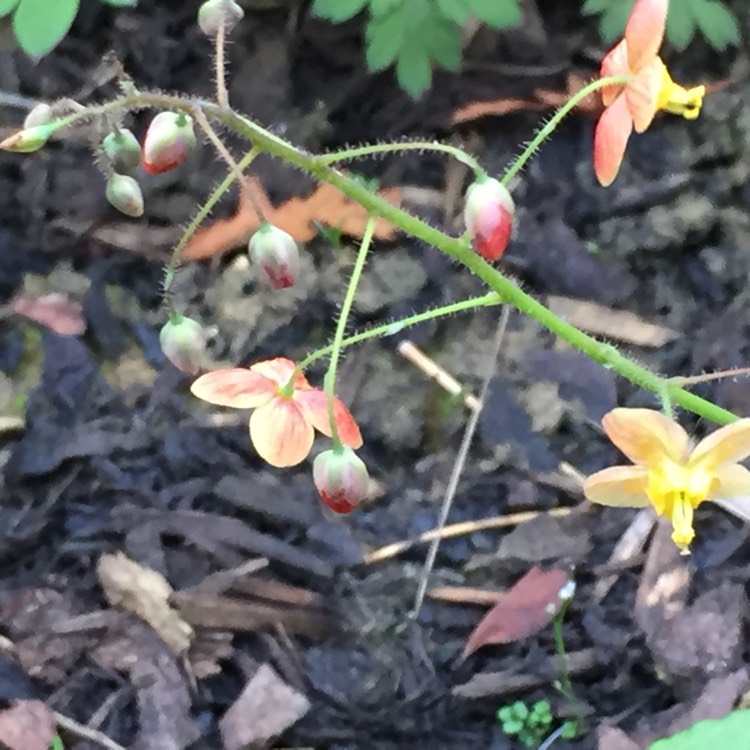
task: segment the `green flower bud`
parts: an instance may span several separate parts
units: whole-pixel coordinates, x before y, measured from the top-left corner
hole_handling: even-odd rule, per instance
[[[162,349],[166,357],[176,368],[189,375],[196,375],[201,369],[205,355],[206,341],[205,333],[201,325],[196,321],[190,318],[179,314],[174,314],[161,330],[159,337]]]
[[[274,289],[281,289],[293,286],[299,273],[300,261],[299,249],[293,237],[286,232],[266,222],[255,233],[250,239],[248,249],[251,259],[260,266]]]
[[[128,129],[118,129],[108,134],[102,141],[102,149],[109,159],[114,170],[119,173],[130,174],[136,170],[140,162],[141,147],[134,134]]]
[[[38,104],[30,110],[25,119],[23,125],[24,129],[29,129],[37,126],[49,124],[54,118],[52,107],[45,103]]]
[[[200,6],[198,14],[198,24],[202,32],[210,38],[216,37],[223,22],[226,34],[231,33],[237,24],[244,17],[244,10],[233,0],[208,0]]]
[[[106,197],[110,204],[122,213],[130,217],[137,218],[143,215],[144,209],[144,202],[142,192],[136,180],[129,176],[114,173],[107,181],[106,190]]]
[[[17,132],[0,142],[0,150],[19,153],[30,153],[38,150],[45,145],[49,138],[56,129],[53,124],[49,123],[27,128],[25,128]]]

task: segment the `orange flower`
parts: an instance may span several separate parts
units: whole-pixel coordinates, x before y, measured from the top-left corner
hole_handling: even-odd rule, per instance
[[[256,363],[249,368],[226,368],[210,372],[198,378],[191,386],[192,393],[199,398],[213,404],[243,409],[254,409],[249,421],[250,439],[258,454],[270,464],[276,467],[296,466],[308,456],[313,443],[315,429],[326,435],[331,436],[327,396],[323,390],[312,387],[302,373],[295,374],[295,363],[289,359],[278,357]],[[359,448],[362,443],[360,431],[352,415],[340,400],[336,397],[334,410],[337,429],[341,443],[351,448]]]
[[[663,38],[668,8],[668,0],[635,0],[625,31],[625,37],[604,57],[599,77],[626,76],[630,78],[624,86],[609,86],[601,90],[605,108],[596,126],[594,141],[594,168],[598,181],[605,186],[611,184],[619,170],[632,129],[641,134],[649,127],[658,111],[666,111],[692,120],[698,117],[705,92],[705,85],[686,89],[674,82],[658,53]]]
[[[693,446],[682,427],[659,412],[648,409],[617,408],[605,415],[601,423],[608,437],[635,465],[609,467],[588,477],[584,484],[584,494],[590,501],[610,506],[631,507],[653,506],[657,513],[671,520],[674,529],[672,539],[685,554],[694,536],[693,523],[694,510],[705,500],[728,499],[750,494],[750,471],[737,462],[750,456],[750,419],[746,418],[720,428]]]

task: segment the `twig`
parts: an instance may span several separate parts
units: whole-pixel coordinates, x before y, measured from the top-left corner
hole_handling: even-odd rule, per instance
[[[503,306],[495,337],[492,354],[487,360],[487,368],[478,400],[478,407],[474,409],[466,425],[461,443],[446,491],[442,505],[438,522],[437,531],[441,532],[445,525],[458,485],[473,437],[478,424],[482,406],[488,390],[495,368],[497,358],[501,349],[511,309],[507,306]],[[435,561],[441,539],[439,533],[431,542],[415,599],[414,609],[412,615],[416,618],[420,611],[427,588],[429,576]]]
[[[65,730],[78,737],[94,742],[108,750],[126,750],[125,747],[117,743],[101,732],[80,723],[56,711],[52,711],[56,723]]]

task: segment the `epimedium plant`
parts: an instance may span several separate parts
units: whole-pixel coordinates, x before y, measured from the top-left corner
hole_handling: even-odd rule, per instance
[[[0,143],[0,149],[29,154],[71,131],[83,131],[95,145],[109,203],[131,218],[143,214],[143,198],[138,181],[141,172],[158,173],[179,167],[197,145],[196,128],[228,166],[229,175],[204,202],[173,249],[165,274],[163,290],[168,319],[160,335],[161,346],[172,363],[193,377],[192,394],[214,405],[250,410],[250,441],[261,458],[276,467],[298,466],[308,458],[317,432],[331,439],[331,448],[316,456],[312,474],[322,501],[338,514],[352,512],[368,493],[367,467],[356,453],[364,440],[354,416],[336,395],[337,369],[341,354],[350,346],[427,320],[486,307],[506,306],[528,316],[596,362],[655,395],[664,413],[618,408],[603,420],[606,433],[634,464],[608,468],[590,477],[583,490],[590,500],[606,505],[652,507],[673,523],[675,543],[686,553],[693,538],[693,511],[705,500],[750,495],[750,472],[737,462],[750,454],[750,421],[690,392],[688,385],[706,378],[663,377],[559,318],[495,266],[511,240],[515,209],[510,187],[530,158],[579,102],[599,91],[605,108],[596,126],[593,147],[593,172],[604,187],[617,178],[632,132],[642,133],[662,111],[694,120],[701,110],[705,87],[686,88],[673,81],[659,53],[666,25],[668,0],[636,0],[622,38],[604,58],[598,77],[565,103],[535,135],[501,177],[492,177],[469,153],[448,144],[424,141],[373,144],[323,154],[304,151],[231,107],[225,82],[224,49],[226,38],[244,15],[236,0],[208,0],[199,8],[199,27],[215,41],[216,97],[212,100],[141,90],[122,73],[122,94],[102,103],[85,105],[69,100],[32,109],[21,129]],[[256,212],[260,230],[249,240],[249,255],[279,294],[296,282],[300,270],[295,239],[268,221],[249,188],[245,173],[260,154],[270,154],[334,187],[364,208],[368,217],[331,343],[295,362],[282,354],[249,366],[204,370],[205,337],[200,324],[181,313],[172,288],[185,244],[235,180]],[[379,220],[387,222],[450,257],[485,282],[489,292],[350,335],[344,335]],[[465,194],[465,233],[456,237],[441,231],[381,197],[373,187],[336,168],[359,157],[407,150],[432,151],[449,155],[466,165],[474,176]],[[689,451],[687,435],[673,418],[673,404],[724,426]],[[157,110],[140,145],[124,124],[129,112],[146,109]],[[315,360],[329,360],[322,388],[311,384],[304,373]],[[225,129],[249,144],[238,162],[220,135]]]
[[[0,18],[6,17],[10,18],[15,39],[20,48],[30,56],[41,57],[47,54],[65,38],[78,13],[81,0],[0,0]],[[99,0],[105,4],[117,7],[134,7],[138,0]]]

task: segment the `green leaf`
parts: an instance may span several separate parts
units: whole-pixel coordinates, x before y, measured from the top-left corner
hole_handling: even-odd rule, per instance
[[[396,76],[401,87],[415,99],[416,99],[429,88],[432,80],[432,71],[429,56],[423,45],[409,44],[402,48],[399,54],[396,67]]]
[[[488,25],[498,29],[507,28],[517,26],[522,22],[522,13],[517,0],[468,0],[474,14],[481,20]]]
[[[20,47],[28,54],[36,57],[40,57],[48,53],[65,37],[77,14],[80,0],[25,0],[21,0],[13,16],[13,28],[16,39]]]
[[[314,0],[312,8],[314,15],[337,23],[345,21],[353,17],[363,10],[369,0]]]
[[[0,17],[7,15],[15,8],[18,3],[18,0],[0,0]]]
[[[471,9],[465,0],[437,0],[437,7],[445,19],[446,19],[456,24],[463,25],[471,14]]]
[[[369,8],[371,16],[378,16],[387,14],[402,4],[404,0],[370,0],[370,8]]]
[[[585,0],[585,1],[581,9],[584,14],[591,15],[603,14],[609,10],[612,6],[612,0]],[[626,12],[630,13],[630,8],[628,7]]]
[[[390,13],[371,18],[366,28],[366,38],[367,42],[366,55],[368,66],[371,71],[379,71],[385,69],[395,61],[405,41],[406,31],[404,6],[397,6]]]
[[[119,7],[134,7],[138,4],[138,0],[100,0],[104,3],[112,6]]]
[[[670,12],[667,17],[666,32],[667,39],[676,49],[680,51],[685,49],[693,38],[695,31],[695,18],[689,10],[688,12],[689,3],[686,3],[680,7],[679,12]]]
[[[626,3],[619,3],[609,7],[602,15],[599,21],[599,31],[602,37],[607,41],[611,41],[623,35],[628,16],[630,12],[630,6]]]
[[[433,60],[442,68],[452,71],[457,71],[461,64],[462,46],[461,27],[446,21],[438,22],[432,26],[429,34],[425,35],[425,43],[428,55]]]
[[[701,2],[694,5],[694,13],[696,24],[703,35],[711,46],[717,50],[724,50],[727,46],[740,44],[740,33],[736,17],[726,6],[723,2],[716,0],[701,0]]]
[[[750,708],[730,713],[721,719],[707,720],[696,723],[691,727],[670,737],[656,741],[649,746],[649,750],[704,750],[711,747],[721,747],[721,750],[746,750],[750,733]]]

